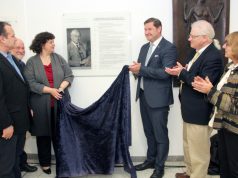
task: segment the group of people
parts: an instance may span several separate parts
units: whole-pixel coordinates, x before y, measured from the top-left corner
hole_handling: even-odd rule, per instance
[[[71,84],[74,77],[69,66],[62,56],[54,52],[55,45],[54,41],[55,37],[52,33],[44,32],[37,34],[30,45],[30,49],[37,54],[28,59],[26,66],[21,60],[25,54],[23,42],[15,37],[14,31],[11,25],[6,22],[0,21],[0,111],[0,151],[0,178],[21,178],[21,171],[35,172],[37,168],[26,163],[26,156],[24,152],[24,148],[26,136],[26,131],[30,130],[31,134],[36,137],[39,162],[44,173],[51,174],[51,141],[56,152],[56,137],[57,101],[62,97],[62,93],[68,93],[67,89]],[[25,158],[25,164],[20,164],[20,157]]]
[[[149,18],[144,23],[144,29],[145,37],[149,42],[142,46],[137,61],[128,67],[138,81],[136,97],[140,102],[140,108],[143,126],[148,145],[146,160],[141,164],[134,166],[137,171],[153,168],[153,173],[149,178],[162,178],[164,174],[165,162],[168,156],[169,148],[169,141],[167,124],[170,107],[173,102],[172,76],[177,76],[181,82],[179,97],[181,104],[181,110],[183,121],[183,136],[184,158],[187,172],[175,174],[176,178],[206,178],[210,157],[210,136],[212,127],[218,129],[219,139],[220,178],[238,178],[238,155],[236,149],[238,142],[238,88],[238,32],[233,32],[227,36],[223,46],[226,57],[232,60],[226,66],[223,75],[223,60],[220,50],[213,44],[215,33],[211,24],[203,19],[192,23],[188,40],[192,49],[191,53],[187,58],[187,66],[182,66],[177,60],[177,54],[176,47],[162,36],[162,24],[160,20],[155,18]],[[44,32],[37,34],[29,48],[36,54],[27,60],[26,66],[21,60],[24,55],[24,46],[22,41],[16,38],[13,28],[9,23],[0,21],[0,132],[0,178],[21,178],[21,170],[35,171],[36,168],[25,163],[20,165],[20,158],[24,153],[24,147],[26,136],[26,131],[30,130],[31,134],[36,137],[39,162],[42,169],[46,174],[51,174],[51,142],[56,152],[56,144],[57,100],[62,99],[62,92],[68,92],[67,88],[72,84],[74,76],[69,66],[62,56],[54,52],[55,45],[54,41],[55,37],[52,33]],[[23,47],[16,52],[14,50],[19,42]],[[77,35],[77,31],[71,31]]]
[[[135,166],[136,171],[141,171],[152,167],[154,171],[150,178],[162,178],[164,175],[165,162],[168,156],[169,146],[168,130],[167,125],[168,120],[169,106],[173,104],[172,81],[172,76],[176,76],[181,82],[179,94],[179,98],[181,105],[181,112],[183,120],[183,137],[184,159],[186,167],[186,172],[180,173],[176,173],[175,178],[205,178],[207,174],[210,158],[210,135],[213,128],[218,129],[219,143],[220,174],[221,178],[238,178],[238,155],[236,149],[238,142],[238,32],[234,32],[226,36],[223,47],[225,50],[225,57],[231,60],[224,69],[223,59],[219,47],[215,41],[215,32],[212,24],[204,20],[198,20],[191,24],[191,28],[188,40],[192,49],[190,55],[187,56],[187,64],[184,66],[177,61],[177,56],[176,47],[162,36],[162,25],[160,20],[155,18],[149,18],[144,23],[144,33],[146,38],[149,42],[142,46],[140,52],[138,59],[129,66],[129,70],[133,73],[138,82],[137,86],[136,99],[140,98],[140,109],[144,131],[148,145],[146,160],[141,164]]]

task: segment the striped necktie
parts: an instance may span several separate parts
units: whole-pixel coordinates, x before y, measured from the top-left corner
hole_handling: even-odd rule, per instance
[[[191,59],[190,62],[188,64],[187,71],[189,71],[194,62],[197,60],[200,55],[200,53],[198,52],[196,52],[193,58],[192,57],[192,61]],[[183,81],[181,81],[180,88],[179,90],[181,94],[182,91]]]
[[[196,53],[192,59],[188,64],[187,71],[189,71],[194,62],[197,60],[200,55],[199,51],[198,53],[197,51]]]

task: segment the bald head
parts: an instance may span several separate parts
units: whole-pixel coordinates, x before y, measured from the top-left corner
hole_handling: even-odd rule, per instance
[[[14,48],[11,50],[11,54],[17,58],[18,60],[22,60],[25,55],[25,49],[23,41],[21,39],[17,39],[16,43],[15,41],[15,45]]]

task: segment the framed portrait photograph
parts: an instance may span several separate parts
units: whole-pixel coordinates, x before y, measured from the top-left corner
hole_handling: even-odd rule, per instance
[[[91,67],[91,45],[90,28],[68,28],[66,29],[67,39],[67,48],[68,62],[70,67],[77,68],[86,68],[90,69]]]

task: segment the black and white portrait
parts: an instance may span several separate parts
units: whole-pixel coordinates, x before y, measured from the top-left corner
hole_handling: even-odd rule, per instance
[[[70,66],[71,67],[90,68],[91,68],[91,45],[90,32],[90,28],[68,28],[66,29],[67,33],[67,42],[68,62]]]

